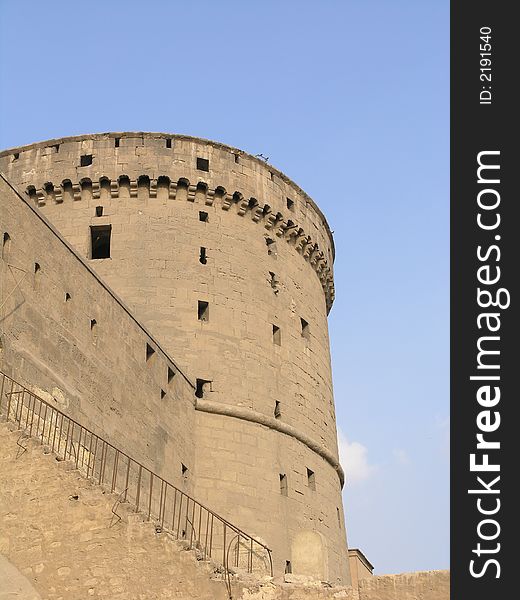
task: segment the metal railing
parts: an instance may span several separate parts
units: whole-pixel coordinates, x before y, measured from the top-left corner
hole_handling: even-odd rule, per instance
[[[76,468],[87,478],[120,495],[114,507],[120,502],[133,504],[135,512],[143,512],[147,520],[155,521],[157,527],[187,544],[189,549],[195,549],[201,560],[213,559],[222,565],[231,598],[230,572],[233,567],[257,573],[273,575],[272,555],[268,546],[244,532],[99,436],[77,422],[0,371],[0,418],[15,422],[25,435],[38,439],[61,459],[74,461]]]

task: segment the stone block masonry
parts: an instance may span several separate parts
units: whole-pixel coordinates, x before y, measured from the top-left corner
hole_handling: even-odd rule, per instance
[[[0,598],[27,600],[60,600],[98,598],[133,600],[155,600],[161,598],[176,598],[182,600],[228,600],[225,582],[215,578],[214,566],[195,559],[194,553],[185,551],[166,534],[158,532],[152,523],[144,523],[141,516],[131,512],[122,504],[115,511],[123,518],[119,522],[112,511],[116,498],[79,474],[70,462],[57,462],[54,454],[48,454],[35,440],[19,439],[20,431],[10,431],[5,423],[0,423]],[[446,600],[449,596],[449,577],[447,572],[425,572],[374,577],[360,581],[359,588],[345,587],[329,587],[307,578],[287,575],[283,578],[235,581],[231,587],[234,600]]]
[[[338,458],[327,319],[334,297],[332,236],[323,214],[309,196],[276,168],[237,149],[197,138],[154,133],[113,133],[52,140],[0,153],[0,168],[25,197],[0,232],[8,234],[11,255],[29,272],[37,261],[41,266],[7,302],[10,311],[25,300],[6,320],[5,359],[13,374],[33,382],[105,432],[130,454],[148,456],[152,468],[177,484],[180,463],[188,466],[187,486],[196,498],[272,548],[276,574],[290,571],[338,584],[351,582],[341,493],[344,477]],[[30,206],[50,221],[60,235],[38,222]],[[178,373],[170,383],[167,371],[170,365]],[[60,236],[70,243],[75,253],[60,241]],[[11,277],[7,264],[2,272]]]
[[[167,598],[209,600],[228,600],[225,582],[210,579],[211,569],[209,564],[197,564],[193,552],[186,552],[165,534],[157,533],[153,523],[144,523],[140,515],[133,515],[120,506],[118,511],[124,518],[118,522],[112,511],[116,498],[72,470],[69,462],[57,462],[52,454],[44,455],[41,446],[31,439],[22,441],[26,449],[23,453],[17,443],[20,431],[10,432],[5,424],[0,423],[0,554],[9,560],[45,600],[104,598],[112,600],[148,600]]]

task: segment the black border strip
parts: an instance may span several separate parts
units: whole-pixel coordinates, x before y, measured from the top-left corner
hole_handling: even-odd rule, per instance
[[[513,440],[520,437],[515,416],[519,397],[515,371],[520,371],[515,336],[519,332],[517,314],[520,247],[515,210],[520,202],[518,174],[518,110],[512,107],[517,98],[514,89],[518,76],[518,32],[513,15],[514,3],[470,0],[451,4],[451,453],[451,597],[455,600],[496,600],[515,596],[513,558],[517,554],[513,531],[519,518],[512,514],[519,504],[513,490],[519,468],[515,464],[520,451]],[[485,470],[486,460],[495,470]],[[478,433],[484,443],[478,448]],[[476,465],[471,471],[471,454]],[[485,306],[490,300],[498,306]],[[479,162],[485,166],[478,172]]]

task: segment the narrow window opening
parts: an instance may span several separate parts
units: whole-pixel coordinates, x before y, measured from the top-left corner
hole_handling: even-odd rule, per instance
[[[154,354],[155,354],[155,350],[150,344],[146,343],[146,361],[149,361]]]
[[[280,346],[281,344],[281,331],[279,327],[273,324],[272,329],[273,343]]]
[[[337,506],[337,514],[338,524],[341,529],[341,521],[340,510]]]
[[[182,463],[181,464],[181,472],[182,476],[186,478],[188,475],[188,470],[187,466]]]
[[[60,144],[54,144],[56,145],[52,145],[51,148],[53,148],[56,154],[57,153],[59,152]]]
[[[281,419],[282,414],[281,413],[281,405],[280,401],[275,401],[274,416],[277,419]]]
[[[19,153],[14,153],[13,156],[13,161],[15,161],[19,159]]]
[[[162,399],[166,396],[166,392],[162,389],[160,391],[160,398]]]
[[[209,170],[209,160],[203,158],[197,157],[196,164],[196,168],[203,171],[208,172]]]
[[[202,398],[204,397],[205,387],[207,384],[211,384],[211,380],[199,379],[198,377],[196,380],[196,389],[195,396],[198,398]]]
[[[198,320],[201,321],[209,321],[209,303],[204,301],[198,301]]]
[[[39,263],[35,261],[34,266],[34,274],[33,285],[35,290],[40,288],[39,287],[39,282],[41,274],[41,268]]]
[[[274,173],[270,171],[269,172],[269,173],[271,181],[274,181]]]
[[[291,561],[286,560],[285,563],[285,573],[288,574],[292,574],[292,568]]]
[[[92,155],[81,155],[80,160],[80,166],[83,167],[87,166],[92,165],[93,158]]]
[[[110,258],[111,225],[105,225],[101,226],[90,226],[91,234],[91,259],[103,259]]]
[[[172,147],[172,142],[171,138],[168,138],[165,140],[166,144],[166,148],[171,149]]]
[[[208,213],[203,211],[199,211],[199,221],[208,223],[209,220],[208,216],[209,217]]]
[[[310,337],[310,333],[309,326],[308,322],[304,319],[300,317],[301,327],[301,334],[305,339],[309,339]]]
[[[95,213],[97,218],[103,216],[103,206],[96,206]]]
[[[204,247],[200,247],[200,252],[199,261],[200,263],[205,265],[207,263],[206,248]]]
[[[286,496],[288,496],[287,478],[286,474],[279,474],[280,487],[280,491],[281,495]]]
[[[120,139],[122,138],[116,137],[114,140],[114,147],[119,148],[120,146]]]
[[[277,255],[277,250],[276,243],[274,239],[267,237],[269,238],[265,238],[268,252],[268,255]]]
[[[8,260],[9,253],[10,247],[10,237],[8,233],[9,232],[4,232],[3,236],[2,249],[2,259],[7,260]]]
[[[314,471],[310,470],[312,469],[306,468],[307,474],[307,479],[308,487],[312,490],[316,490],[315,475]]]
[[[294,208],[294,201],[288,197],[286,199],[287,207],[289,210],[293,210]]]
[[[279,290],[278,283],[279,285],[279,283],[274,272],[269,272],[270,278],[270,284],[275,294],[278,294]]]
[[[236,154],[235,152],[234,157],[234,161],[235,163],[239,163],[239,154]]]
[[[95,330],[95,329],[97,325],[97,321],[95,319],[91,319],[90,322],[90,327],[91,331]]]
[[[175,371],[170,367],[168,365],[167,379],[169,385],[173,380],[175,375]]]
[[[71,296],[69,292],[65,293],[65,302],[69,302],[71,300]]]

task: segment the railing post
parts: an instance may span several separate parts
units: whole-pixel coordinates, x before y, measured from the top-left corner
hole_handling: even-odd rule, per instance
[[[224,523],[223,534],[223,564],[225,569],[227,570],[226,550],[226,523]]]
[[[38,419],[38,423],[36,433],[36,437],[39,437],[39,426],[41,422],[41,414],[42,406],[43,404],[41,400],[39,400],[39,406]],[[43,438],[41,441],[41,444],[43,444]]]
[[[172,509],[172,532],[176,531],[175,530],[175,520],[176,510],[177,492],[177,488],[174,488],[173,511]]]
[[[8,394],[7,413],[6,421],[7,420],[9,420],[10,409],[12,398],[14,386],[14,380],[11,379],[11,389],[9,393]]]
[[[251,573],[253,572],[253,540],[251,537],[250,542],[250,553],[248,563],[248,572]]]
[[[184,496],[183,492],[180,492],[180,496],[179,513],[177,527],[177,540],[179,537],[180,525],[182,510],[183,496]]]
[[[149,498],[148,515],[148,520],[150,520],[151,510],[152,497],[153,485],[153,475],[149,470],[150,478]]]
[[[29,417],[31,402],[32,395],[29,394],[29,398],[27,407],[26,412],[26,420],[24,430],[26,430],[28,426],[29,421]],[[25,388],[22,393],[22,411],[23,409],[25,397]]]
[[[124,502],[126,502],[129,483],[129,476],[131,460],[129,456],[128,457],[128,462],[126,474],[125,488],[124,495]]]
[[[119,455],[119,451],[115,450],[114,460],[113,465],[113,472],[111,489],[111,493],[113,493],[116,488],[117,474],[118,461]]]
[[[243,532],[198,502],[98,436],[96,438],[94,447],[94,434],[0,371],[0,411],[5,410],[4,395],[7,399],[7,419],[11,418],[11,408],[12,398],[16,397],[13,420],[18,424],[18,430],[23,427],[23,410],[26,409],[25,422],[25,430],[29,432],[29,436],[39,438],[43,444],[46,438],[45,428],[49,420],[47,436],[49,445],[51,441],[51,427],[53,427],[52,442],[52,450],[60,454],[62,438],[65,444],[63,459],[70,458],[73,450],[75,455],[76,469],[80,465],[79,452],[82,451],[81,466],[85,464],[85,453],[88,452],[87,477],[96,475],[96,465],[98,450],[98,443],[101,443],[101,456],[99,462],[99,486],[104,483],[109,450],[114,451],[111,485],[111,493],[117,490],[119,459],[120,453],[127,458],[124,502],[129,495],[132,500],[132,492],[128,493],[130,485],[130,470],[133,461],[138,467],[137,489],[135,496],[137,513],[140,508],[140,500],[143,469],[149,474],[148,521],[156,517],[163,528],[170,518],[166,513],[168,504],[168,487],[172,487],[174,491],[171,521],[171,533],[188,540],[187,532],[188,524],[191,528],[189,539],[190,549],[195,545],[202,551],[204,560],[213,556],[214,519],[217,519],[218,527],[222,526],[222,562],[226,576],[229,583],[229,553],[236,538],[236,545],[233,549],[234,553],[234,565],[240,568],[240,548],[242,537],[244,541],[244,550],[247,554],[247,569],[251,574],[254,569],[255,543],[259,546],[261,551],[267,552],[271,577],[273,573],[272,553],[269,548]],[[153,505],[154,487],[154,480],[157,476],[161,483],[160,497],[158,505]],[[77,425],[79,429],[76,452],[74,441],[74,434]],[[64,429],[64,418],[68,419],[66,433]],[[205,514],[206,524],[202,523],[202,514]],[[39,402],[38,414],[36,414],[36,402]],[[87,446],[87,431],[91,435]],[[11,381],[10,392],[5,391]],[[198,525],[196,521],[197,506],[198,510]],[[50,420],[46,416],[50,408]],[[27,395],[29,399],[25,407],[25,400]],[[182,531],[181,522],[186,523]],[[58,434],[58,442],[56,451],[56,438]],[[42,430],[40,434],[40,422],[42,422]],[[186,500],[183,514],[184,497]],[[228,533],[228,527],[231,531],[231,537]],[[61,416],[58,432],[58,421]],[[177,496],[181,498],[177,504]],[[218,543],[216,551],[218,556]]]
[[[6,376],[2,373],[1,372],[2,379],[0,391],[0,416],[2,412],[2,402],[4,390],[5,378]]]
[[[32,438],[32,432],[33,424],[35,413],[36,397],[34,396],[32,396],[33,400],[33,405],[31,417],[30,428],[29,434]]]
[[[142,466],[143,465],[139,465],[138,479],[136,497],[136,512],[140,511],[139,510],[140,491],[141,487]]]
[[[15,411],[15,419],[18,424],[18,429],[21,429],[22,412],[23,408],[23,391],[20,390],[16,392],[18,398],[20,397],[20,393],[22,393],[22,401],[18,400],[17,410],[18,409],[18,407],[20,408],[18,416],[18,410]]]

